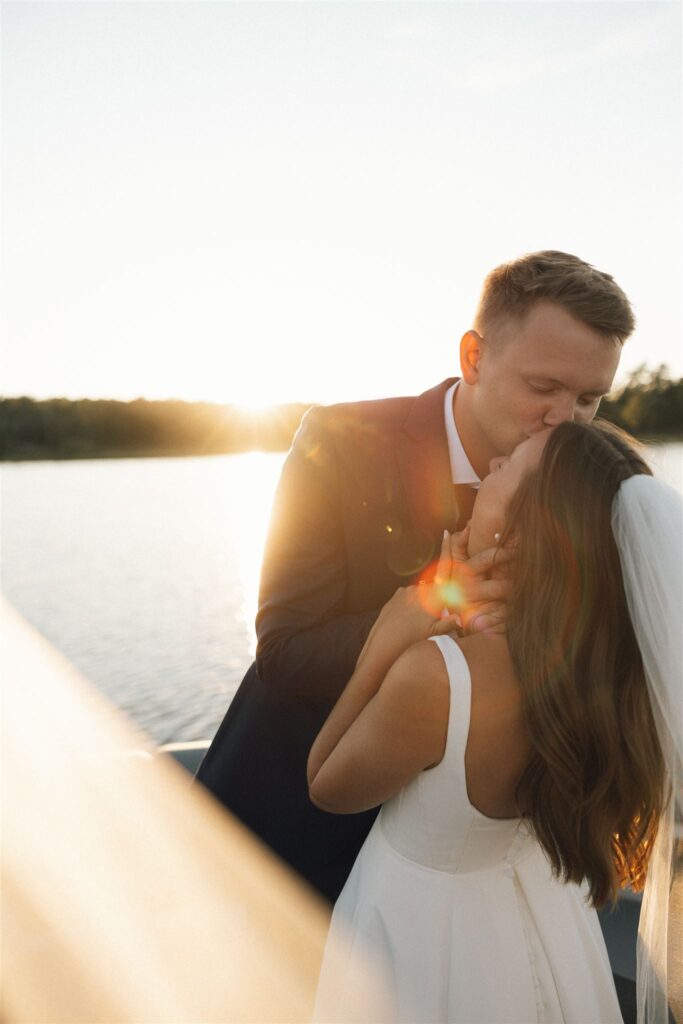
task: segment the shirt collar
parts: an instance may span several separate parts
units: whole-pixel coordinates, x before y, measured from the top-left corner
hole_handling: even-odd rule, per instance
[[[454,393],[460,382],[458,379],[446,392],[444,402],[444,412],[452,478],[454,484],[467,484],[478,490],[481,481],[468,459],[457,431],[454,415]]]

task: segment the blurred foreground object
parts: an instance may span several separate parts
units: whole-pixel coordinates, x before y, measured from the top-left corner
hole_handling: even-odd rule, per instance
[[[126,724],[31,627],[0,599],[1,658],[3,687],[2,758],[2,1022],[143,1024],[305,1021],[310,1016],[329,917],[322,904],[238,824],[197,787],[189,791],[185,772],[166,757],[151,759],[145,751],[148,741],[130,731]]]

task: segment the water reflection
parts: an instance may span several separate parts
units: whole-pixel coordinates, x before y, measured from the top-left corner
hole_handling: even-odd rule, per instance
[[[285,454],[249,454],[195,458],[106,460],[5,464],[2,470],[2,589],[21,612],[101,690],[157,742],[202,739],[212,736],[255,651],[254,623],[260,566],[273,495]],[[647,449],[657,473],[683,491],[683,443]]]
[[[102,460],[4,465],[2,479],[2,588],[12,602],[92,682],[158,742],[203,738],[213,733],[254,652],[253,623],[257,599],[259,569],[272,500],[284,454],[251,454],[202,458]]]
[[[284,457],[261,453],[249,453],[236,456],[223,458],[217,470],[217,482],[221,492],[219,504],[228,510],[227,539],[232,546],[242,588],[242,599],[238,614],[248,638],[248,651],[251,657],[255,656],[256,640],[254,625],[257,608],[260,569],[274,491]]]

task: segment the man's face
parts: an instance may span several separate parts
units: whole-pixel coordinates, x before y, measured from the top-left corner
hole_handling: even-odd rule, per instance
[[[573,420],[587,422],[595,417],[601,397],[610,390],[621,352],[621,345],[609,340],[553,303],[543,301],[534,306],[521,322],[509,321],[492,330],[491,339],[481,341],[476,381],[472,397],[472,409],[485,444],[492,455],[508,455],[524,439],[561,422]]]

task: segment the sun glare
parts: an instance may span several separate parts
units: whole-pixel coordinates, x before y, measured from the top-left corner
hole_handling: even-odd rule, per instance
[[[274,403],[254,397],[256,398],[251,399],[241,400],[235,403],[231,403],[233,407],[243,412],[255,415],[260,414],[264,414],[273,408]]]

